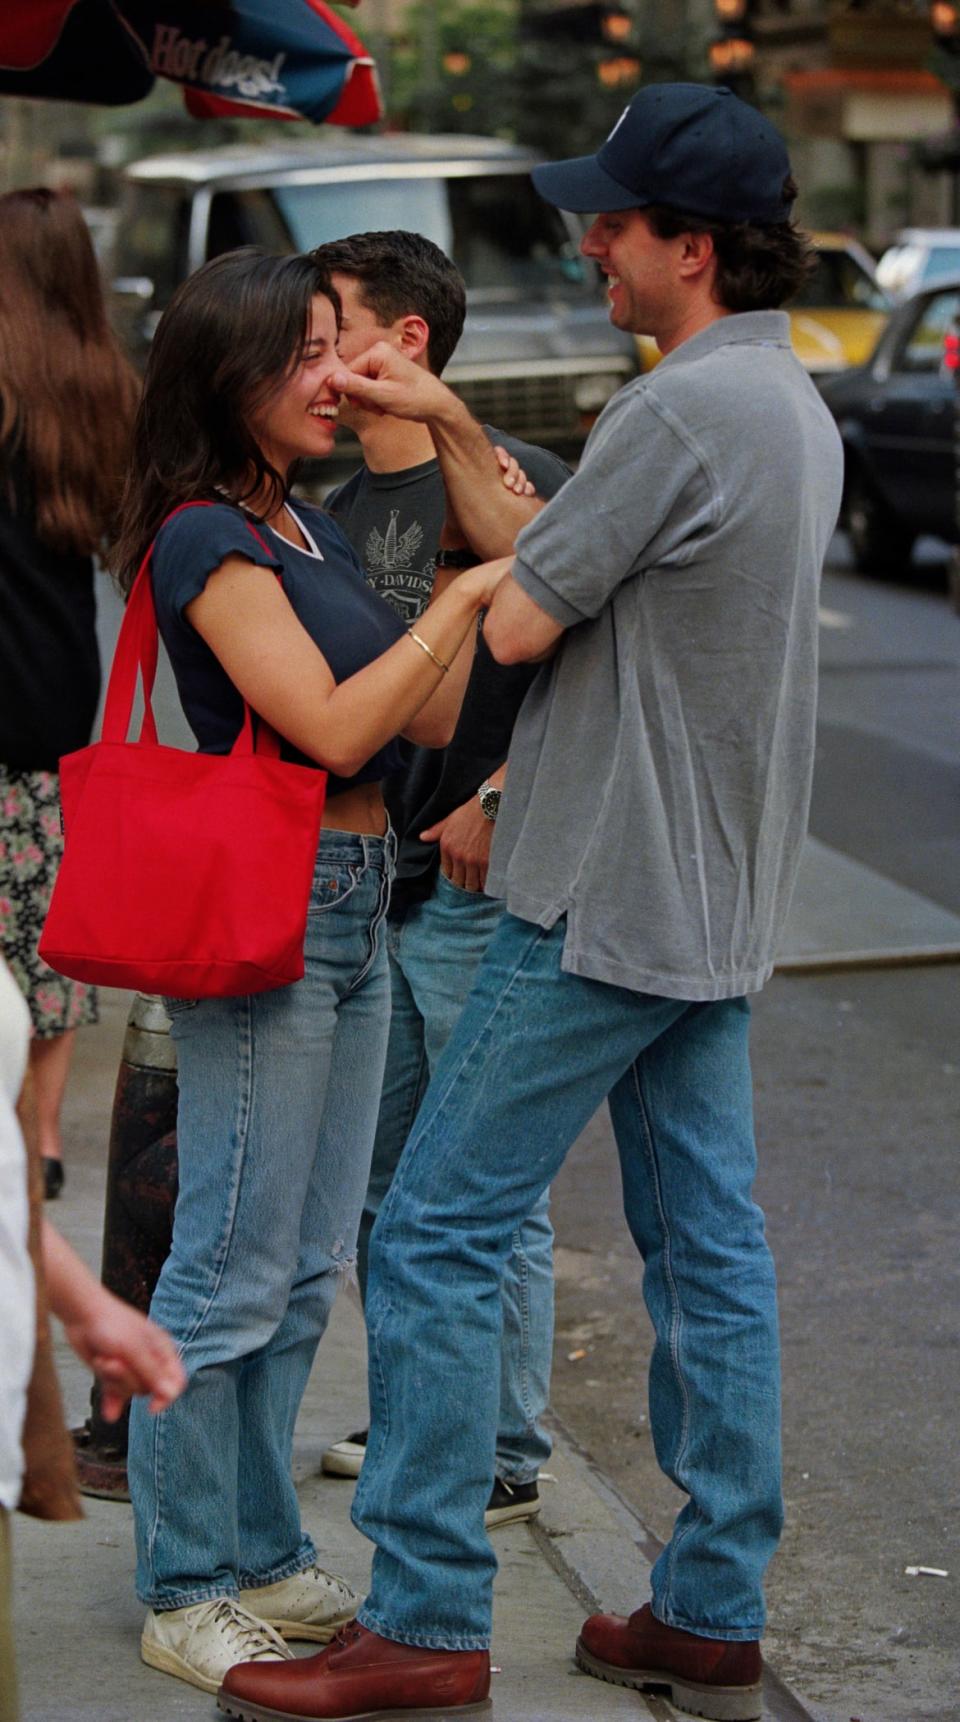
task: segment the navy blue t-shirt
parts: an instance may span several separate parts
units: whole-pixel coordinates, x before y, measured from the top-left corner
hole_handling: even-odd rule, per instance
[[[243,722],[243,700],[212,651],[183,614],[188,604],[202,592],[208,578],[228,557],[237,555],[281,576],[283,590],[297,617],[322,652],[337,683],[343,682],[389,648],[406,630],[394,610],[370,588],[359,561],[336,523],[323,511],[297,501],[291,510],[316,552],[301,549],[256,520],[256,537],[242,510],[228,503],[187,508],[160,527],[152,559],[152,579],[159,630],[171,661],[183,709],[202,752],[225,754],[232,748]],[[368,760],[358,773],[347,779],[329,775],[328,793],[333,795],[356,784],[376,781],[397,769],[403,757],[400,743],[393,740]],[[283,741],[282,758],[313,767],[319,763]]]

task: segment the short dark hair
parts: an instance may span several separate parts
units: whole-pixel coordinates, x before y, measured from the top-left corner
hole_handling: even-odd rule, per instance
[[[777,224],[725,223],[710,221],[662,205],[644,209],[653,232],[661,239],[672,239],[685,232],[707,233],[712,239],[717,260],[716,299],[730,313],[778,308],[798,292],[816,268],[817,257],[807,234],[791,219]],[[788,210],[798,190],[790,177],[784,183],[784,205]]]
[[[124,590],[128,590],[142,558],[166,516],[182,502],[217,499],[222,492],[239,501],[265,492],[273,505],[281,504],[293,474],[277,471],[261,450],[250,419],[276,394],[301,360],[307,338],[311,300],[318,294],[330,299],[339,325],[340,301],[322,264],[303,254],[276,256],[248,246],[211,259],[179,286],[158,324],[149,355],[121,511],[120,528],[111,563]]]
[[[362,302],[384,326],[405,315],[420,315],[429,327],[427,358],[432,373],[441,374],[461,337],[466,311],[466,292],[463,276],[438,245],[419,234],[401,229],[357,234],[317,246],[310,255],[331,274],[340,273],[359,282]]]

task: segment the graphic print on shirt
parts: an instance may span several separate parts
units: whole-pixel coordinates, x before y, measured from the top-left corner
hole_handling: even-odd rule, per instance
[[[390,603],[405,622],[415,621],[424,609],[432,591],[434,564],[432,556],[420,567],[416,566],[416,559],[424,540],[424,528],[416,519],[402,531],[398,527],[399,509],[392,509],[385,533],[373,526],[368,534],[362,552],[362,559],[372,584],[380,595]]]

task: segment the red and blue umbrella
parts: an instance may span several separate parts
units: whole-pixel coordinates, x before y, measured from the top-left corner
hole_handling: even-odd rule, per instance
[[[191,4],[184,0],[25,0],[0,10],[0,93],[122,106],[143,99],[158,76],[183,86],[188,109],[197,116],[268,117],[365,126],[382,117],[374,63],[361,41],[321,0],[238,0],[234,3]]]

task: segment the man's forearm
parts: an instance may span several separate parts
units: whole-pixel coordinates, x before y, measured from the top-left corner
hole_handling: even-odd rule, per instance
[[[484,430],[452,392],[446,389],[442,408],[427,421],[436,448],[449,501],[470,546],[484,560],[511,553],[518,533],[544,506],[540,498],[519,496],[505,488],[500,465]]]

